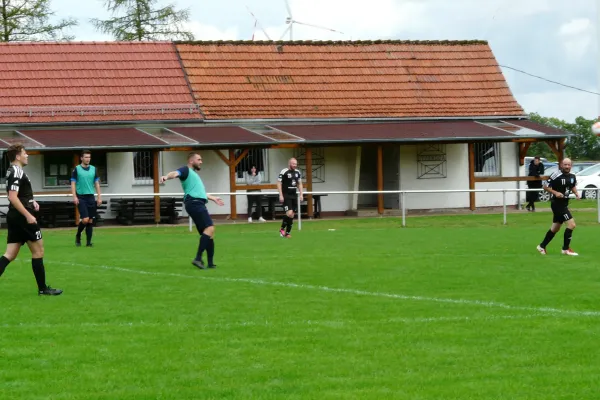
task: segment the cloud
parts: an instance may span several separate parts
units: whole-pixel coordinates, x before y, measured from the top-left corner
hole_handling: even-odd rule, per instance
[[[598,96],[586,93],[569,90],[555,90],[542,93],[523,93],[514,95],[519,103],[520,103],[527,113],[535,112],[548,117],[554,117],[573,122],[576,117],[581,116],[590,119],[595,119],[599,114],[599,100]],[[586,90],[595,91],[596,87],[591,87]]]
[[[197,40],[239,40],[239,33],[237,28],[233,27],[221,28],[217,26],[203,24],[197,21],[191,21],[185,24],[184,23],[184,28],[192,32]]]
[[[563,24],[559,29],[559,35],[566,36],[570,36],[579,35],[585,33],[591,29],[592,27],[591,21],[587,18],[577,18]]]

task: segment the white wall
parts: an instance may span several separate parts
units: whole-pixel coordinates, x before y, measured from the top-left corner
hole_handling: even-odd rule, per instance
[[[425,190],[429,189],[450,190],[469,189],[468,164],[468,144],[450,144],[446,146],[447,162],[447,178],[431,179],[417,179],[417,146],[402,146],[400,159],[401,167],[401,190]],[[407,195],[406,202],[407,209],[469,208],[469,193],[464,193],[434,194],[415,194]],[[500,143],[501,172],[502,176],[517,176],[517,168],[518,152],[517,145],[513,143]],[[476,193],[476,207],[502,206],[502,193]],[[477,183],[475,189],[494,189],[517,188],[516,182],[498,182],[496,183]],[[507,204],[512,205],[517,204],[517,197],[515,193],[507,194]]]
[[[401,190],[433,190],[468,189],[469,184],[468,173],[468,148],[466,144],[448,144],[446,148],[447,163],[446,168],[446,178],[426,179],[418,179],[417,146],[401,146],[400,161],[400,178]],[[469,207],[469,193],[455,193],[453,194],[415,194],[405,195],[406,209],[425,209]]]

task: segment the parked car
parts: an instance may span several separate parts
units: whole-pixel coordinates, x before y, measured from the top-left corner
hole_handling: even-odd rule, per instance
[[[577,180],[577,187],[583,199],[597,199],[598,193],[597,188],[600,188],[600,162],[581,171],[576,174]]]
[[[588,161],[584,162],[573,162],[572,166],[571,173],[576,174],[577,174],[585,169],[595,165],[598,163],[594,161],[586,162]],[[558,164],[555,164],[545,170],[545,175],[551,176],[550,175],[558,170]]]
[[[587,173],[584,171],[590,170],[591,167],[595,167],[600,166],[599,162],[593,161],[584,161],[580,162],[573,162],[571,172],[577,175],[578,184],[578,188],[583,198],[596,198],[597,192],[590,190],[586,191],[589,193],[584,193],[583,188],[586,188],[582,184],[580,176],[581,173]],[[550,200],[550,193],[543,191],[541,191],[538,196],[539,200],[543,202],[546,202]],[[558,163],[545,170],[544,175],[549,176],[558,170]],[[593,182],[591,182],[589,190],[600,186],[600,185],[595,186]],[[591,170],[588,174],[593,174],[595,170]],[[590,197],[585,197],[586,194],[590,195]],[[576,196],[572,195],[569,197],[573,198]]]

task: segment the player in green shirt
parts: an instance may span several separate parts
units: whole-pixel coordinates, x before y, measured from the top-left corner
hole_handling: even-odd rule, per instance
[[[214,224],[210,216],[206,207],[208,200],[212,201],[218,205],[223,207],[224,203],[221,198],[206,194],[205,186],[197,172],[201,170],[202,158],[198,153],[190,153],[188,156],[188,164],[160,178],[160,183],[164,183],[166,180],[179,178],[184,191],[184,203],[186,211],[194,222],[201,237],[196,257],[191,263],[199,269],[206,269],[202,259],[203,253],[206,249],[207,254],[208,268],[215,268],[214,259]]]
[[[102,204],[100,186],[100,179],[98,176],[96,168],[90,164],[91,160],[91,152],[88,150],[83,150],[80,155],[81,164],[75,167],[72,173],[71,182],[72,193],[74,202],[78,207],[80,215],[80,221],[76,236],[76,246],[81,246],[81,233],[85,228],[87,241],[87,247],[92,247],[93,222],[96,216],[96,208]],[[95,200],[94,190],[99,195]]]

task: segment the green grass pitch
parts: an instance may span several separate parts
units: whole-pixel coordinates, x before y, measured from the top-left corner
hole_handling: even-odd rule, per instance
[[[292,240],[278,237],[278,223],[218,226],[216,238],[216,270],[196,270],[191,264],[198,240],[197,232],[189,233],[186,226],[130,229],[96,228],[94,248],[74,248],[74,230],[44,230],[48,283],[65,290],[61,297],[38,298],[26,248],[0,279],[0,400],[243,399],[512,399],[598,399],[600,312],[600,235],[595,212],[573,211],[578,224],[571,245],[580,257],[561,256],[562,233],[548,246],[549,256],[541,256],[535,249],[549,227],[550,213],[509,214],[507,227],[502,225],[502,215],[484,215],[408,218],[408,228],[401,228],[399,218],[304,222],[300,233],[295,223]]]

